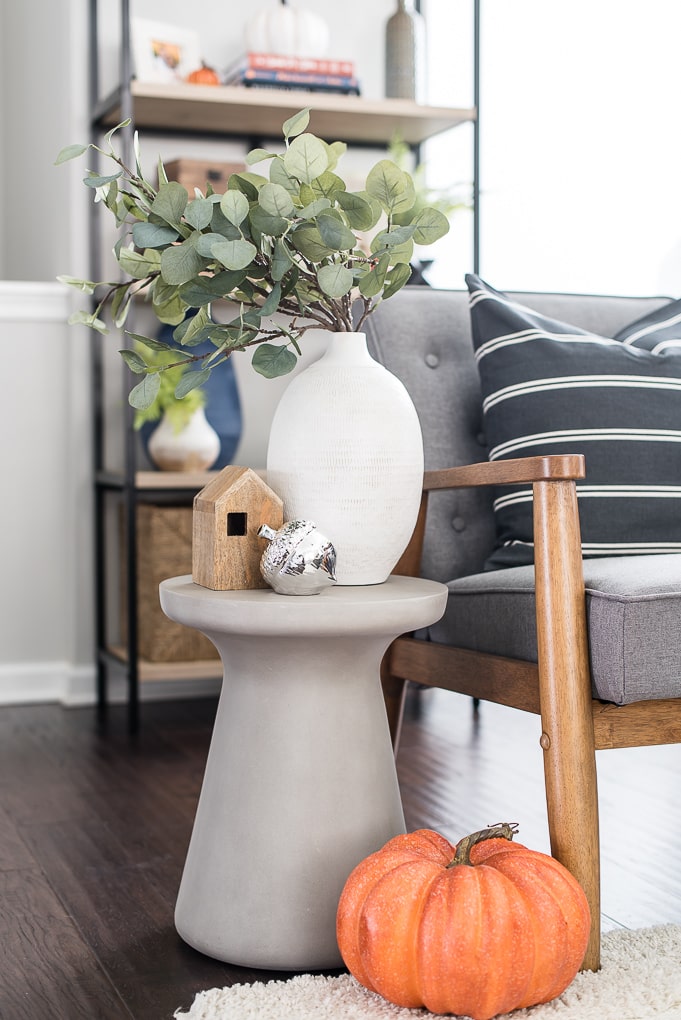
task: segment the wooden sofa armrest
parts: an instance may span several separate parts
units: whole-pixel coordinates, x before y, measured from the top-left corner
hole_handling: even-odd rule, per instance
[[[585,477],[585,461],[583,455],[550,455],[465,465],[439,470],[426,471],[424,475],[423,494],[417,522],[410,542],[395,568],[393,573],[410,576],[419,575],[427,512],[428,495],[430,491],[448,489],[522,483],[572,481]]]
[[[464,465],[442,470],[426,471],[424,477],[424,491],[440,489],[510,484],[529,482],[580,479],[585,477],[585,461],[583,455],[550,455]]]

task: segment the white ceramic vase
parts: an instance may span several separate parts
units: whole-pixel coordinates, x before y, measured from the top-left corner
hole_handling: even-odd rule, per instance
[[[220,437],[207,420],[203,408],[197,408],[192,415],[185,427],[177,432],[175,425],[165,412],[160,422],[149,438],[148,447],[149,456],[157,467],[162,470],[179,471],[197,471],[209,469],[216,461],[220,452]]]
[[[417,412],[404,385],[368,354],[365,333],[334,333],[326,353],[292,380],[279,403],[272,422],[267,459],[267,482],[284,501],[284,520],[311,519],[335,546],[337,556],[336,573],[338,585],[381,584],[389,576],[409,541],[418,517],[424,469],[422,436]]]

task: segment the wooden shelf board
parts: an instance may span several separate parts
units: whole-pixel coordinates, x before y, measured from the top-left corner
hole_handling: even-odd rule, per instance
[[[137,471],[135,477],[136,488],[146,490],[173,489],[200,490],[214,477],[220,472],[214,471],[196,471],[192,472],[158,471]]]
[[[368,100],[362,97],[291,90],[258,89],[230,86],[142,83],[133,80],[131,87],[135,127],[139,129],[179,131],[191,134],[204,133],[280,139],[282,122],[305,106],[311,109],[311,130],[322,138],[358,143],[374,143],[379,146],[390,141],[397,131],[408,144],[418,144],[435,135],[476,118],[475,109],[425,106],[409,100],[395,99]],[[113,126],[121,120],[120,97],[116,95],[105,101],[101,121],[104,126]]]
[[[142,659],[138,660],[138,674],[140,682],[149,681],[174,681],[222,678],[223,670],[221,659],[212,659],[187,662],[152,662]],[[110,646],[108,651],[124,664],[128,661],[124,648],[116,646]]]

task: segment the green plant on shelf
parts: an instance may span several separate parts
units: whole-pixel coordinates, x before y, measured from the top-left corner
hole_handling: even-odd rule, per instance
[[[169,420],[175,433],[179,434],[188,424],[196,410],[205,407],[206,399],[203,389],[199,387],[193,388],[181,398],[176,397],[176,390],[191,363],[191,359],[178,363],[176,351],[152,351],[148,349],[145,353],[147,363],[156,369],[159,381],[159,388],[153,401],[148,406],[135,408],[134,427],[137,431],[145,424],[159,421],[163,416]],[[136,348],[140,356],[143,348],[139,343]]]
[[[429,245],[449,231],[448,219],[440,210],[419,204],[411,175],[387,158],[379,161],[367,174],[364,189],[354,192],[338,173],[338,161],[347,148],[343,142],[328,143],[308,132],[309,110],[300,111],[283,124],[284,152],[253,149],[246,157],[247,166],[268,164],[269,177],[247,170],[230,176],[225,194],[214,194],[210,187],[191,198],[179,182],[168,181],[162,161],[158,161],[158,189],[143,176],[137,135],[134,140],[135,169],[129,169],[112,145],[112,137],[125,123],[108,132],[102,149],[95,145],[69,145],[58,154],[57,164],[77,157],[92,148],[110,158],[118,167],[111,176],[89,171],[83,181],[113,215],[122,233],[113,251],[124,278],[115,282],[81,280],[65,276],[59,279],[94,297],[94,310],[76,312],[70,319],[104,333],[109,329],[102,315],[107,309],[116,328],[123,329],[133,297],[146,296],[158,321],[174,326],[174,341],[181,346],[183,361],[195,361],[194,371],[184,371],[174,391],[179,398],[205,383],[212,369],[236,352],[255,347],[251,365],[267,378],[288,374],[296,364],[302,336],[310,328],[344,332],[360,330],[368,314],[408,283],[414,245]],[[132,405],[141,410],[151,405],[160,389],[161,377],[178,361],[159,366],[147,352],[174,351],[171,345],[131,332],[137,348],[120,351],[131,370],[142,378],[128,396]],[[228,322],[216,322],[212,306],[222,298],[238,311]],[[208,340],[215,350],[194,354],[191,347]]]

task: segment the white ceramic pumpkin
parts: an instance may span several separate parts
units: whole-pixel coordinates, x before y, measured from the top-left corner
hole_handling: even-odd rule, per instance
[[[323,18],[314,12],[301,8],[292,7],[284,0],[275,6],[259,12],[246,24],[246,42],[248,51],[302,57],[320,57],[326,53],[329,42],[329,29]]]

